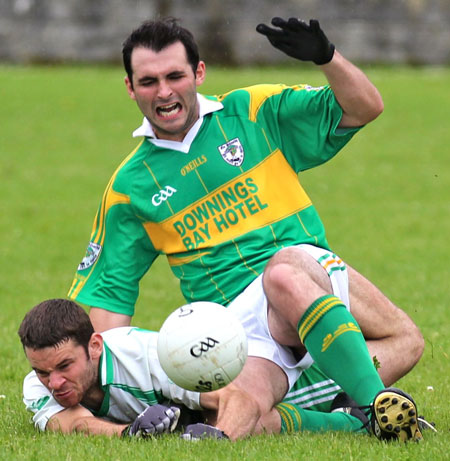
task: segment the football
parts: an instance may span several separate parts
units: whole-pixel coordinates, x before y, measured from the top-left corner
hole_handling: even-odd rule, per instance
[[[241,372],[247,357],[247,339],[244,328],[238,319],[222,305],[210,302],[195,302],[181,306],[170,315],[163,324],[158,337],[157,350],[160,363],[164,371],[173,382],[184,389],[200,392],[209,392],[219,389],[232,381]]]

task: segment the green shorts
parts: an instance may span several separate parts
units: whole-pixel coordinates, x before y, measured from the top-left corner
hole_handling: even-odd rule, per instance
[[[341,388],[318,368],[317,364],[313,363],[310,367],[303,372],[284,398],[284,402],[294,404],[302,408],[322,412],[330,412],[331,404],[337,393],[341,392]]]

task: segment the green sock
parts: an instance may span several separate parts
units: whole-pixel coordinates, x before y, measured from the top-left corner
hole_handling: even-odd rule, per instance
[[[358,418],[342,412],[330,413],[324,413],[301,408],[294,404],[282,402],[275,407],[281,418],[281,433],[288,433],[304,431],[318,432],[327,431],[365,432],[362,422]]]
[[[371,403],[378,392],[385,387],[376,370],[367,348],[364,338],[354,318],[339,298],[332,295],[326,295],[316,300],[303,315],[298,324],[298,331],[301,340],[320,369],[333,380],[352,398],[360,405],[367,405]]]

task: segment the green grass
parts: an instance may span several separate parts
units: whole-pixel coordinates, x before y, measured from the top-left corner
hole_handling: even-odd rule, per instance
[[[448,291],[450,251],[450,198],[449,145],[450,69],[366,68],[367,73],[383,93],[386,111],[377,121],[367,127],[332,161],[300,176],[328,228],[328,238],[335,251],[372,280],[416,321],[426,338],[426,350],[417,367],[398,384],[414,395],[421,412],[437,423],[440,434],[426,436],[424,443],[411,445],[383,445],[373,439],[345,434],[303,434],[286,437],[260,437],[231,444],[210,441],[187,445],[175,437],[166,437],[156,442],[132,443],[98,437],[64,436],[36,433],[21,402],[21,381],[28,368],[16,332],[25,312],[44,298],[65,297],[77,264],[84,253],[99,200],[111,173],[137,143],[129,134],[141,121],[141,115],[126,93],[121,70],[117,68],[55,67],[4,67],[0,68],[1,101],[0,107],[0,183],[1,187],[0,256],[1,341],[0,392],[0,435],[1,459],[39,460],[54,459],[163,459],[167,460],[228,459],[262,460],[285,459],[313,459],[442,460],[450,452],[449,381],[449,323]],[[165,261],[160,260],[144,280],[134,322],[146,328],[159,328],[167,313],[183,302]],[[221,93],[235,87],[260,82],[310,83],[315,86],[324,83],[324,78],[311,67],[281,69],[210,69],[203,89],[204,93]]]

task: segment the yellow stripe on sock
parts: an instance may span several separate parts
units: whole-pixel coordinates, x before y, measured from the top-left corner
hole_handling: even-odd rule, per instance
[[[309,332],[325,313],[335,306],[339,305],[343,305],[342,301],[336,297],[330,296],[322,301],[314,308],[312,310],[307,317],[307,318],[302,321],[302,324],[299,329],[299,336],[302,342],[304,342],[304,339]]]
[[[294,405],[282,402],[284,403],[277,404],[276,408],[279,413],[282,420],[286,428],[287,433],[300,431],[302,422],[300,414],[298,410]]]
[[[288,433],[293,431],[293,421],[288,411],[287,411],[281,404],[276,406],[277,411],[278,411],[286,429],[287,434]]]

